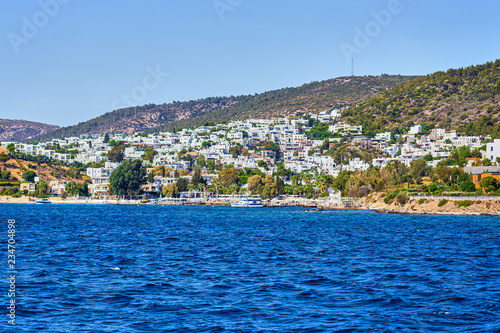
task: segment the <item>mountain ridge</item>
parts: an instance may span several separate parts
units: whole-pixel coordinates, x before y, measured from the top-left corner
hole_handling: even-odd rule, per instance
[[[182,127],[189,127],[199,125],[207,121],[219,122],[231,119],[242,119],[283,115],[289,116],[302,112],[318,112],[326,109],[335,108],[345,109],[352,105],[356,105],[366,99],[375,96],[400,84],[415,78],[417,76],[383,75],[381,76],[343,77],[305,84],[299,87],[285,88],[270,91],[259,94],[222,97],[212,97],[184,102],[177,102],[161,104],[149,104],[141,106],[118,109],[81,123],[71,126],[59,128],[58,130],[36,137],[40,141],[47,141],[55,138],[85,134],[124,133],[130,134],[137,131],[152,132]]]
[[[489,135],[500,136],[500,59],[484,64],[437,72],[411,80],[379,95],[368,99],[344,112],[345,120],[354,125],[362,125],[368,134],[389,130],[395,133],[404,133],[411,125],[420,124],[429,129],[439,127],[448,130],[456,130],[467,135],[484,136]]]
[[[17,119],[0,119],[0,142],[5,141],[20,141],[33,138],[39,135],[59,129],[60,127],[56,125],[52,125],[43,123],[25,120]]]

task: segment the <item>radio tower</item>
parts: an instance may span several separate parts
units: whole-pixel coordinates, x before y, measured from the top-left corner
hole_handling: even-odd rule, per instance
[[[352,60],[351,65],[351,76],[354,77],[354,58],[350,59]]]

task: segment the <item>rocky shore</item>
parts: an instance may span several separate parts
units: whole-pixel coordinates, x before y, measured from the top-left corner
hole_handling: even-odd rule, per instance
[[[424,214],[447,215],[500,215],[500,200],[495,200],[485,197],[476,197],[472,199],[459,197],[446,199],[424,198],[412,198],[404,204],[400,204],[395,201],[385,204],[383,196],[376,196],[378,197],[362,199],[361,203],[365,209],[371,209],[383,213],[412,214]]]
[[[292,207],[319,208],[319,210],[340,209],[365,210],[374,210],[381,213],[404,214],[423,214],[446,215],[500,215],[500,200],[495,200],[485,197],[486,198],[477,197],[473,200],[461,200],[459,197],[452,200],[428,198],[412,198],[404,204],[400,204],[394,201],[385,204],[383,195],[378,195],[380,196],[364,198],[358,201],[355,205],[348,207],[333,204],[327,201],[310,200],[297,198],[288,198],[284,200],[273,200],[266,203],[268,207]],[[174,201],[169,201],[158,203],[141,203],[140,201],[114,200],[64,199],[58,197],[54,197],[49,200],[56,204],[108,204],[131,205],[145,204],[178,205],[229,205],[239,199],[235,198],[211,199],[196,202]],[[0,203],[34,204],[34,200],[28,197],[15,198],[2,196],[0,199]]]

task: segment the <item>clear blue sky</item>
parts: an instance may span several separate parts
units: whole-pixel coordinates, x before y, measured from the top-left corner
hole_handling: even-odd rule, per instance
[[[398,6],[392,4],[395,0],[188,0],[181,1],[161,0],[58,0],[68,3],[43,9],[37,0],[12,1],[1,2],[0,37],[1,60],[0,73],[0,118],[32,120],[65,126],[84,121],[110,111],[115,106],[137,105],[195,99],[213,96],[252,94],[350,74],[351,68],[341,48],[347,44],[358,48],[354,54],[356,75],[403,74],[421,74],[482,63],[500,58],[499,25],[500,2],[492,0],[476,1],[436,0],[400,0]],[[394,12],[389,19],[382,15],[382,24],[376,22],[372,13],[390,10]],[[356,39],[356,27],[365,32],[368,26],[371,37]],[[168,74],[155,81],[148,72],[157,69]],[[40,0],[49,4],[57,0]],[[29,30],[31,24],[39,31]],[[218,12],[213,4],[220,5]]]

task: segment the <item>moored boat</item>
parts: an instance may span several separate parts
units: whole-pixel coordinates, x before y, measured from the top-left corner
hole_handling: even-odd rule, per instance
[[[234,207],[253,208],[260,208],[264,207],[264,205],[261,200],[260,198],[244,197],[242,197],[238,203],[231,203],[231,206]]]
[[[49,204],[52,202],[47,198],[44,198],[36,200],[36,202],[34,203],[39,204]]]

